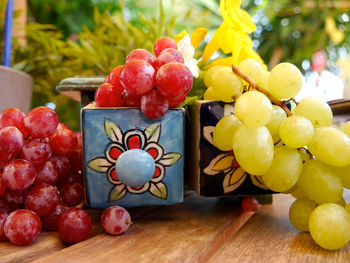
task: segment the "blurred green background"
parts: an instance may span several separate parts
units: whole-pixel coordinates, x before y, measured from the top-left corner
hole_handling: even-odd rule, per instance
[[[136,48],[145,48],[151,51],[155,40],[165,35],[173,37],[184,29],[191,33],[196,27],[205,27],[209,29],[209,33],[205,41],[208,42],[213,33],[222,21],[219,11],[219,0],[157,0],[153,1],[139,0],[73,0],[28,0],[27,46],[22,46],[14,39],[13,67],[33,75],[35,85],[32,106],[44,105],[48,102],[54,102],[61,121],[66,123],[75,130],[79,130],[79,104],[64,96],[56,93],[55,88],[63,78],[79,75],[107,75],[112,68],[123,63],[128,52]],[[337,73],[336,61],[340,58],[345,58],[350,51],[350,1],[314,0],[245,0],[242,7],[250,13],[257,28],[251,36],[256,49],[267,65],[272,66],[281,61],[288,61],[297,65],[304,73],[310,70],[310,60],[313,53],[318,50],[326,50],[328,57],[328,69]],[[0,1],[0,38],[3,39],[3,28],[5,0]],[[326,25],[326,17],[334,21],[336,25]],[[0,41],[0,56],[3,43]]]

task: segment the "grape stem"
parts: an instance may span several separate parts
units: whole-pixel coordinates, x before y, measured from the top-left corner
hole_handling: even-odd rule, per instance
[[[254,89],[255,89],[264,94],[270,99],[270,101],[279,106],[286,112],[287,116],[291,116],[293,115],[291,111],[285,106],[284,101],[281,101],[277,99],[270,93],[261,87],[252,79],[247,75],[241,71],[240,72],[239,68],[234,65],[232,65],[232,71],[238,76],[244,80]]]

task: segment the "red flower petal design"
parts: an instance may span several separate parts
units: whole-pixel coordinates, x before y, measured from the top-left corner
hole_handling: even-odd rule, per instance
[[[158,155],[159,154],[157,149],[153,147],[147,150],[147,152],[154,158],[152,159],[156,159],[156,158]]]
[[[162,172],[160,168],[157,166],[155,167],[155,171],[153,177],[154,178],[156,178],[160,176]]]
[[[112,147],[109,152],[109,156],[113,159],[117,160],[119,156],[124,152],[122,151],[118,148],[116,147]]]
[[[112,168],[111,172],[110,173],[111,178],[116,181],[119,181],[119,177],[118,179],[115,168]]]
[[[132,149],[140,149],[141,147],[141,138],[137,135],[133,135],[129,137],[127,141],[127,146],[129,150]]]

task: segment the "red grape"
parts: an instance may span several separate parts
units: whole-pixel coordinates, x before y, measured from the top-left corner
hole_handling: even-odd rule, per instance
[[[154,82],[155,70],[150,64],[143,60],[136,60],[138,59],[127,62],[121,72],[120,81],[126,92],[131,95],[139,95],[144,94],[149,91],[153,88]]]
[[[25,199],[26,191],[15,191],[8,189],[7,189],[5,193],[3,198],[9,203],[19,205],[23,204]]]
[[[172,39],[168,37],[163,37],[156,42],[154,46],[154,54],[158,57],[164,49],[171,48],[177,49],[177,47],[176,42]]]
[[[156,90],[151,90],[151,91],[142,96],[141,103],[141,110],[146,117],[153,119],[157,119],[162,117],[167,112],[169,105],[168,99],[163,96]]]
[[[46,107],[37,107],[29,112],[25,117],[24,119],[24,123],[26,130],[29,134],[35,138],[43,138],[48,137],[54,133],[58,125],[58,117],[55,111],[50,108]]]
[[[123,233],[127,231],[131,223],[131,220],[130,215],[127,210],[126,211],[123,207],[117,206],[113,206],[108,208],[102,213],[101,220],[101,222],[102,226],[106,232],[112,235],[118,235]]]
[[[0,197],[4,195],[6,188],[6,187],[2,179],[2,174],[0,171]]]
[[[132,60],[138,59],[139,60],[143,60],[147,62],[154,67],[155,65],[155,60],[156,58],[148,51],[144,49],[136,49],[132,51],[127,55],[126,62],[128,62]]]
[[[70,208],[69,210],[61,214],[58,225],[58,229],[59,237],[65,242],[71,244],[77,243],[87,239],[90,235],[92,230],[92,222],[91,218],[87,212],[81,209],[77,208]]]
[[[78,172],[76,171],[72,171],[69,175],[57,184],[58,189],[60,189],[61,190],[64,185],[68,183],[78,182],[79,184],[83,186],[84,184],[83,176]]]
[[[123,91],[119,89],[114,87],[113,85],[108,83],[104,83],[97,88],[94,99],[97,107],[121,107],[123,104],[123,100],[121,95]]]
[[[17,205],[9,203],[3,198],[0,198],[0,213],[9,213],[15,210],[16,208],[17,210]]]
[[[64,180],[69,174],[71,170],[71,164],[68,158],[61,156],[52,156],[50,159],[50,160],[54,165],[54,167],[58,174],[58,181]]]
[[[70,206],[74,206],[78,205],[85,200],[84,189],[84,188],[80,183],[76,182],[70,182],[72,183],[68,183],[64,184],[60,190],[61,197],[63,202],[67,205]]]
[[[77,139],[74,132],[72,130],[68,129],[59,129],[61,130],[56,130],[54,134],[50,137],[50,145],[53,153],[57,155],[64,156],[68,156],[76,149],[77,143]]]
[[[124,92],[123,96],[124,100],[124,106],[127,107],[133,107],[140,108],[141,104],[141,99],[142,95],[130,95],[125,92]]]
[[[1,153],[2,151],[10,153],[16,153],[22,148],[24,143],[24,139],[23,135],[17,128],[12,126],[7,126],[9,127],[2,128],[0,131],[0,149]]]
[[[183,64],[176,62],[172,62],[162,66],[158,71],[155,80],[156,86],[159,92],[164,96],[169,98],[172,97],[178,97],[188,93],[192,86],[193,81],[193,77],[191,71]]]
[[[77,149],[72,152],[69,157],[71,164],[73,172],[74,171],[81,171],[83,168],[83,160],[82,149],[77,147]]]
[[[6,236],[10,241],[12,243],[21,246],[30,244],[34,242],[40,233],[41,229],[41,224],[39,216],[35,212],[25,209],[19,209],[9,215],[6,220],[4,227],[4,232]]]
[[[64,129],[62,128],[69,129],[70,129],[66,124],[62,123],[58,123],[57,129],[55,130]]]
[[[123,90],[123,88],[120,83],[120,74],[123,67],[124,66],[118,66],[113,69],[106,78],[104,82],[104,83],[108,83],[122,92]]]
[[[177,49],[169,48],[164,50],[163,50],[156,60],[156,64],[155,62],[156,67],[154,67],[158,70],[162,65],[172,62],[175,62],[184,63],[184,60],[182,55]]]
[[[181,96],[168,98],[169,104],[169,108],[175,108],[179,106],[185,101],[187,95],[185,92],[185,94]]]
[[[23,121],[25,116],[25,114],[20,110],[16,108],[7,108],[9,109],[5,109],[0,115],[0,127],[2,128],[10,126],[13,126],[17,128],[21,131],[24,136],[25,134],[25,129]]]
[[[30,190],[27,195],[25,201],[25,207],[35,212],[40,216],[42,216],[51,213],[55,208],[59,202],[59,196],[58,192],[54,186],[43,183],[44,184],[39,184],[30,189]]]
[[[243,211],[248,212],[253,212],[257,211],[260,207],[260,205],[258,201],[253,197],[244,197],[241,201],[241,207]]]
[[[29,162],[27,160],[17,159],[13,160],[6,165],[3,171],[2,178],[7,188],[11,189],[12,190],[23,190],[27,188],[33,184],[35,179],[36,175],[35,167]]]
[[[77,140],[77,145],[76,149],[82,149],[82,137],[81,132],[75,132],[75,133]]]
[[[44,163],[51,157],[52,151],[50,145],[43,140],[41,139],[33,139],[33,140],[25,142],[20,153],[20,156],[24,159],[28,160],[30,162],[34,165],[39,165]]]
[[[53,163],[51,161],[47,161],[41,166],[36,168],[36,178],[34,184],[36,185],[42,183],[50,184],[51,185],[55,185],[58,179],[58,174]]]
[[[0,241],[3,241],[7,239],[5,234],[4,231],[4,227],[6,220],[8,216],[8,214],[6,213],[0,212]]]
[[[54,231],[58,229],[58,226],[59,218],[61,214],[69,209],[64,203],[60,202],[56,207],[54,211],[46,215],[41,217],[41,221],[44,228],[48,230]]]
[[[14,156],[13,154],[7,152],[1,151],[0,152],[0,171],[3,170],[6,165]]]

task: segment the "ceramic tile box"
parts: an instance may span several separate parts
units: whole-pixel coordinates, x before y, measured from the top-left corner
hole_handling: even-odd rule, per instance
[[[83,142],[84,173],[85,179],[87,204],[93,208],[104,208],[114,205],[121,205],[126,207],[150,205],[166,205],[183,202],[184,147],[184,123],[185,113],[184,109],[170,109],[165,116],[158,120],[153,120],[144,116],[139,108],[96,108],[93,103],[81,109],[81,115]],[[132,175],[148,171],[147,166],[140,163],[141,159],[136,154],[147,152],[146,156],[151,156],[151,162],[154,167],[150,179],[148,178],[140,184],[126,180],[123,174],[128,173],[136,180],[140,180]],[[124,160],[122,168],[116,168],[116,163],[120,164]]]
[[[224,152],[214,146],[212,136],[214,129],[218,121],[226,115],[233,114],[233,104],[226,104],[222,102],[212,101],[196,101],[190,108],[190,124],[188,136],[190,144],[189,154],[190,158],[189,167],[188,180],[194,189],[199,195],[208,197],[225,196],[233,196],[254,195],[271,194],[272,192],[266,188],[262,181],[261,177],[247,174],[238,164],[234,156],[232,151]],[[271,195],[267,195],[266,198],[270,197],[270,201],[266,200],[266,202],[272,202]]]

